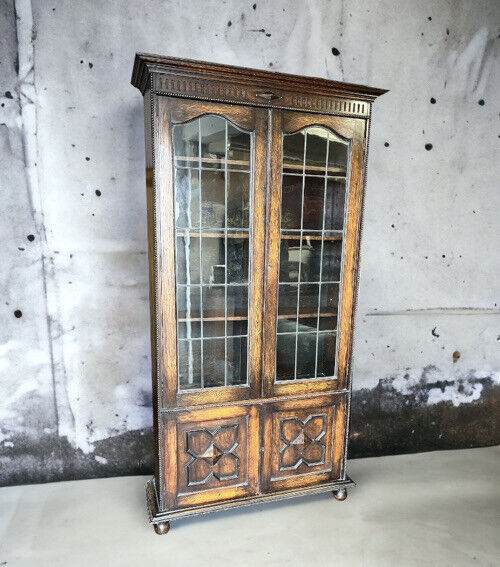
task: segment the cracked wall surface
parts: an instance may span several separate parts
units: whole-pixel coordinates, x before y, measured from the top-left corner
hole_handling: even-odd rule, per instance
[[[151,401],[146,238],[143,117],[141,96],[129,83],[135,51],[143,51],[361,83],[391,89],[374,105],[353,365],[354,394],[350,452],[356,456],[495,444],[499,442],[500,300],[498,117],[500,4],[495,0],[421,3],[403,0],[266,2],[119,0],[115,2],[54,0],[6,0],[0,4],[0,182],[3,198],[0,250],[2,301],[0,333],[0,485],[152,471]]]

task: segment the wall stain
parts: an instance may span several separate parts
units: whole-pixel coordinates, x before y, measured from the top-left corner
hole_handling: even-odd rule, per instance
[[[354,458],[401,454],[436,450],[457,449],[497,445],[500,441],[500,420],[492,418],[498,413],[500,405],[500,385],[496,384],[491,377],[485,378],[471,378],[472,382],[482,388],[481,397],[476,401],[455,406],[450,400],[429,405],[430,391],[436,389],[454,385],[454,381],[427,382],[424,376],[420,382],[409,387],[408,392],[402,393],[394,385],[394,378],[381,380],[375,388],[353,391],[349,453],[349,457]]]

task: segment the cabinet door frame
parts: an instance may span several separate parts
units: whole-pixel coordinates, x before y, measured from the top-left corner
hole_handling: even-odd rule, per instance
[[[263,453],[261,465],[261,492],[268,493],[305,487],[340,480],[345,480],[345,468],[346,428],[348,412],[348,393],[336,393],[304,398],[278,400],[267,404],[262,408],[263,420],[262,430],[263,446]],[[302,426],[307,426],[307,422],[310,418],[325,415],[324,434],[321,438],[325,451],[323,463],[310,463],[308,467],[298,467],[294,470],[284,471],[279,470],[278,459],[287,441],[282,438],[282,422],[289,420],[298,421],[300,415],[309,415],[308,419],[299,421]]]
[[[162,417],[163,426],[166,433],[163,444],[164,476],[161,481],[164,508],[169,510],[193,507],[259,494],[259,455],[260,423],[259,408],[254,405],[193,408],[185,411],[176,411],[164,413]],[[187,459],[185,458],[186,448],[185,444],[187,431],[210,431],[219,430],[225,427],[235,427],[245,429],[237,434],[238,442],[244,441],[238,456],[240,464],[238,478],[223,480],[208,486],[203,485],[187,490],[185,480]],[[196,458],[204,458],[204,455],[196,455]],[[235,450],[227,448],[230,454]]]
[[[245,106],[176,98],[159,95],[153,101],[154,186],[153,205],[154,229],[154,244],[152,253],[156,272],[155,300],[156,346],[161,406],[170,408],[247,399],[260,397],[261,391],[262,327],[265,242],[265,198],[267,151],[267,126],[268,114],[265,109]],[[253,173],[252,210],[250,237],[249,327],[247,385],[242,385],[215,387],[190,391],[178,391],[176,280],[175,190],[174,181],[173,126],[207,115],[219,115],[241,128],[253,133],[254,147],[251,169]]]
[[[265,299],[263,363],[263,397],[316,394],[328,391],[341,391],[349,388],[349,364],[352,345],[352,332],[355,301],[362,201],[367,122],[363,119],[280,110],[271,110],[270,164],[268,194]],[[346,214],[343,250],[343,265],[339,304],[339,315],[337,357],[337,374],[335,378],[314,378],[276,381],[276,362],[278,283],[279,269],[283,144],[283,135],[294,133],[311,126],[322,126],[349,142],[350,158],[349,169],[348,200],[346,204]]]

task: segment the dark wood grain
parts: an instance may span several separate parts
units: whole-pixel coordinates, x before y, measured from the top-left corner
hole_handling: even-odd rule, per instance
[[[280,240],[281,188],[282,146],[282,111],[272,111],[271,118],[270,148],[267,197],[268,201],[267,214],[266,280],[264,323],[263,372],[263,396],[271,396],[274,388],[276,361],[276,322],[277,316],[278,282]]]
[[[166,98],[158,97],[155,117],[157,121],[155,136],[155,182],[157,207],[156,212],[156,235],[158,254],[158,315],[160,323],[160,342],[159,351],[161,373],[164,380],[162,396],[165,404],[169,405],[175,403],[175,395],[177,388],[177,336],[176,313],[175,268],[175,223],[174,210],[173,153],[171,131],[171,108]]]
[[[343,277],[341,293],[338,357],[337,372],[340,388],[346,387],[348,382],[348,367],[352,344],[352,329],[354,310],[354,303],[356,291],[356,266],[359,243],[360,219],[363,187],[362,183],[363,167],[363,145],[365,130],[365,122],[358,120],[352,120],[351,164],[347,212],[346,230],[345,235]]]
[[[255,136],[253,203],[253,216],[251,234],[251,265],[250,312],[249,377],[251,396],[257,398],[261,396],[262,335],[263,330],[264,274],[265,244],[266,233],[265,220],[266,206],[265,202],[267,159],[267,112],[260,109],[256,111]]]
[[[259,431],[260,422],[257,408],[252,406],[234,406],[221,408],[192,409],[177,415],[177,441],[178,463],[176,469],[178,480],[177,507],[195,506],[252,495],[258,493]]]

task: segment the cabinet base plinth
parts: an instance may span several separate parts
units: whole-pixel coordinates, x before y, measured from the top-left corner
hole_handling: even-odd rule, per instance
[[[165,511],[160,511],[158,504],[158,497],[156,489],[155,480],[152,479],[146,483],[146,495],[147,505],[150,521],[154,525],[156,533],[167,533],[170,526],[170,521],[209,513],[261,503],[277,501],[305,495],[332,491],[335,498],[339,500],[344,500],[347,496],[346,486],[355,486],[355,482],[348,477],[346,479],[290,490],[255,495],[232,500],[221,501],[201,506]],[[161,524],[169,524],[165,531],[159,531]],[[339,497],[342,493],[344,497]]]

